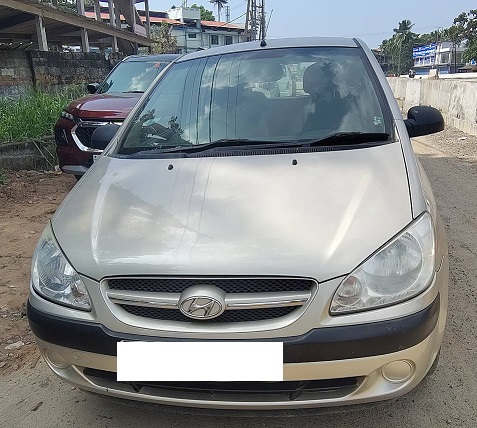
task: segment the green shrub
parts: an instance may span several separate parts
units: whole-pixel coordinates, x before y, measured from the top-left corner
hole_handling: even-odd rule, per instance
[[[0,143],[18,141],[52,135],[54,125],[57,120],[62,109],[70,102],[74,99],[84,94],[83,88],[74,87],[53,93],[49,93],[40,91],[35,91],[30,94],[17,99],[5,98],[0,99]]]
[[[0,186],[6,185],[8,183],[8,179],[7,174],[4,169],[0,169]]]

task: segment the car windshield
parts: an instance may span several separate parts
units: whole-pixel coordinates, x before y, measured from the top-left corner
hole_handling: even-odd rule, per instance
[[[357,48],[324,48],[289,48],[235,53],[195,59],[176,63],[160,81],[128,126],[116,150],[117,154],[128,155],[153,149],[157,152],[174,148],[224,142],[234,144],[294,142],[323,139],[330,135],[355,133],[368,134],[389,133],[389,126],[384,107],[363,58],[361,50]]]
[[[155,78],[171,61],[127,61],[119,64],[105,80],[100,87],[99,93],[117,93],[140,92],[144,92],[149,86]]]

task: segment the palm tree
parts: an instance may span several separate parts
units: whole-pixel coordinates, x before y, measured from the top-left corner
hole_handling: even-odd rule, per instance
[[[220,23],[220,13],[222,9],[228,2],[228,0],[211,0],[209,1],[217,7],[218,16],[218,20]]]
[[[393,29],[394,33],[392,40],[393,49],[398,55],[398,74],[401,74],[401,58],[402,54],[403,46],[409,44],[417,35],[411,31],[411,30],[414,25],[410,20],[404,20],[398,23],[398,28]]]

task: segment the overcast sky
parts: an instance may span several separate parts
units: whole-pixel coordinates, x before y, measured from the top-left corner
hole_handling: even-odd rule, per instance
[[[268,32],[269,38],[305,36],[349,36],[362,38],[371,48],[379,46],[383,39],[391,37],[393,28],[397,27],[398,22],[405,19],[411,20],[415,25],[413,29],[415,33],[428,33],[440,27],[447,27],[451,25],[454,18],[462,12],[477,8],[477,2],[473,0],[400,0],[393,1],[385,0],[367,0],[363,1],[349,0],[266,0],[267,18],[271,16]],[[232,20],[245,13],[247,1],[242,0],[229,0]],[[150,0],[150,9],[155,10],[167,10],[173,3],[177,6],[182,4],[181,0]],[[188,5],[195,3],[203,5],[210,10],[214,7],[208,0],[189,0]],[[234,22],[244,22],[246,16],[242,16]],[[222,11],[221,20],[225,20],[225,13]]]

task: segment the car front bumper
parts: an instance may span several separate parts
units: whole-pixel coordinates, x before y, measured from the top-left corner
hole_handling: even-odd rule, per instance
[[[439,351],[443,335],[447,302],[446,297],[438,295],[432,304],[418,313],[393,320],[351,326],[315,329],[302,336],[272,339],[284,342],[283,388],[269,388],[269,384],[258,382],[251,388],[229,390],[227,386],[208,389],[207,385],[195,385],[192,389],[183,384],[168,384],[152,383],[140,384],[116,381],[116,343],[123,340],[174,340],[112,332],[102,325],[64,318],[42,312],[28,303],[28,318],[42,354],[51,369],[62,379],[84,390],[115,397],[168,405],[216,409],[254,410],[300,409],[357,404],[392,399],[404,394],[416,387],[425,376]],[[309,389],[306,381],[323,381],[326,386]]]

